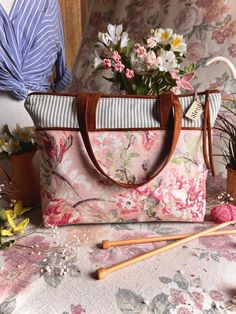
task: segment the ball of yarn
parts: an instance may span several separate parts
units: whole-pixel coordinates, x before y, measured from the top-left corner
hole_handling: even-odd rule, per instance
[[[236,206],[229,204],[220,204],[211,209],[210,215],[214,221],[218,222],[218,223],[230,221],[236,221]]]

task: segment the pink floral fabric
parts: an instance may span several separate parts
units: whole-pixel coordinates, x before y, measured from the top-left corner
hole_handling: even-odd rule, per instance
[[[85,150],[79,132],[73,131],[40,131],[42,160],[41,179],[42,201],[43,214],[45,225],[58,225],[84,223],[124,222],[168,220],[173,221],[203,221],[205,212],[205,182],[207,173],[203,159],[202,146],[202,132],[198,130],[182,130],[181,134],[174,154],[168,164],[160,174],[150,182],[138,188],[127,189],[118,186],[101,176],[91,163]],[[144,182],[155,170],[157,161],[160,165],[163,159],[162,152],[166,151],[165,142],[167,136],[166,131],[156,130],[149,131],[101,131],[91,132],[90,135],[95,154],[100,165],[109,176],[119,182],[126,183],[137,183]]]

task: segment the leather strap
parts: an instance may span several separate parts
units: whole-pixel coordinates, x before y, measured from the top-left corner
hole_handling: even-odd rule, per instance
[[[206,92],[204,108],[203,128],[203,154],[206,166],[207,166],[207,169],[211,170],[212,176],[215,177],[215,171],[213,157],[213,151],[212,136],[211,129],[210,112],[209,93],[208,89]],[[207,141],[208,143],[208,152],[207,149]],[[208,160],[208,156],[209,154],[209,158]]]
[[[90,103],[94,104],[98,102],[102,94],[80,93],[77,97],[77,108],[78,120],[81,136],[86,149],[91,161],[100,174],[104,176],[113,183],[121,187],[128,188],[136,188],[142,186],[146,184],[152,180],[165,168],[172,156],[175,150],[179,137],[182,125],[182,109],[177,96],[171,93],[169,99],[171,106],[174,110],[174,127],[173,125],[171,144],[169,150],[166,154],[165,158],[162,165],[157,165],[155,173],[153,174],[143,182],[135,184],[130,184],[119,182],[108,176],[101,167],[98,162],[94,154],[88,131],[89,121],[89,111]],[[161,103],[160,106],[165,106],[165,103]]]
[[[166,129],[172,127],[174,124],[173,114],[171,101],[172,93],[168,92],[165,92],[160,95],[160,104],[165,104],[161,106],[160,107],[160,127]]]

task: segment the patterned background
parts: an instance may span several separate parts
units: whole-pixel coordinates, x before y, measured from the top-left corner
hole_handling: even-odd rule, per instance
[[[206,69],[204,66],[206,61],[211,57],[221,55],[227,57],[235,64],[236,56],[236,2],[233,0],[126,0],[120,1],[112,0],[108,1],[104,0],[97,0],[92,2],[88,23],[74,69],[74,81],[71,90],[77,92],[81,90],[102,91],[108,93],[116,90],[102,79],[101,72],[95,74],[91,66],[93,55],[93,48],[96,41],[98,31],[106,32],[107,23],[116,24],[123,24],[124,29],[128,31],[129,36],[140,42],[141,38],[149,33],[150,29],[158,27],[171,28],[176,32],[184,35],[188,44],[188,49],[186,62],[194,62],[197,67],[197,74],[198,78],[194,83],[195,89],[201,91],[209,88],[221,90],[223,95],[233,97],[236,91],[236,84],[225,65],[221,63],[215,64]],[[225,168],[217,161],[217,169],[219,175],[225,175]],[[216,147],[218,144],[217,137],[215,141]],[[215,147],[215,152],[218,152]]]

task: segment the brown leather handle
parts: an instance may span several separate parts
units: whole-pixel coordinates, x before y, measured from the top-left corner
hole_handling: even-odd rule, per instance
[[[167,152],[166,157],[161,166],[157,165],[155,173],[148,178],[143,182],[135,184],[128,184],[117,181],[107,175],[101,167],[98,162],[94,154],[90,139],[88,132],[89,116],[89,109],[90,103],[97,103],[102,95],[100,94],[80,93],[77,97],[77,106],[78,120],[81,136],[86,149],[91,161],[100,174],[104,176],[112,182],[117,185],[126,188],[136,188],[142,186],[146,184],[152,180],[165,168],[172,156],[174,152],[179,138],[180,132],[182,125],[182,109],[177,96],[171,93],[169,98],[171,103],[171,106],[174,110],[174,122],[172,139],[169,151]],[[163,103],[159,105],[166,106]]]

